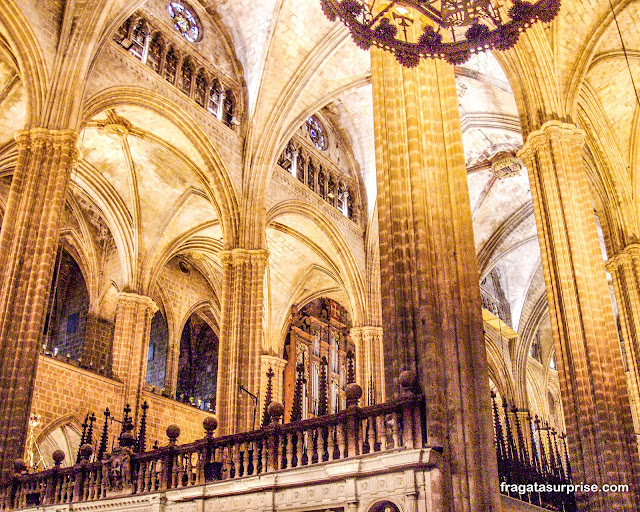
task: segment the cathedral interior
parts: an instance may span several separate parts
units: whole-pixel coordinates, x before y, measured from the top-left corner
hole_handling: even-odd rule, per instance
[[[109,494],[85,495],[112,499],[106,510],[476,511],[545,510],[501,492],[501,425],[510,419],[529,455],[546,450],[565,477],[588,484],[629,486],[624,492],[575,492],[575,507],[546,510],[640,511],[640,216],[640,2],[564,0],[553,22],[532,24],[511,49],[472,53],[464,63],[427,58],[416,67],[402,67],[384,48],[358,49],[345,25],[327,18],[319,0],[2,0],[0,10],[0,481],[10,482],[23,459],[22,477],[77,466],[91,424],[95,462],[105,409],[112,415],[107,451],[116,445],[126,408],[136,434],[144,423],[147,450],[177,443],[166,427],[179,425],[178,446],[199,441],[216,418],[215,437],[228,438],[269,427],[270,415],[287,425],[341,417],[353,407],[365,412],[407,403],[410,388],[422,397],[422,414],[390,422],[390,430],[422,423],[424,463],[413,463],[416,491],[388,476],[385,490],[366,499],[366,465],[379,441],[364,445],[376,420],[369,421],[360,441],[361,466],[351,478],[326,477],[329,486],[356,481],[358,499],[327,491],[325,501],[313,502],[310,483],[287,484],[281,503],[223,504],[212,494],[197,508],[193,496],[123,504]],[[282,474],[296,475],[296,445],[302,461],[302,434],[291,433],[278,452]],[[230,473],[237,480],[259,478],[244,464],[259,451],[228,450]],[[164,490],[160,484],[135,493],[146,496]],[[333,442],[337,451],[344,431],[335,426]]]

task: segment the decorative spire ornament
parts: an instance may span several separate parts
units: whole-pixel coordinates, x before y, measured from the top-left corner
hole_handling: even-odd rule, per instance
[[[110,418],[110,411],[108,407],[104,412],[104,423],[97,455],[96,460],[102,460],[107,451],[108,439],[109,422]]]
[[[303,391],[305,382],[304,371],[305,369],[303,361],[297,364],[296,369],[297,374],[296,383],[291,411],[290,422],[302,421],[302,409]]]
[[[266,374],[267,378],[267,382],[266,389],[264,407],[263,414],[262,427],[267,427],[271,422],[271,416],[269,412],[269,406],[273,400],[273,378],[275,374],[272,368],[270,366]]]
[[[146,446],[146,432],[147,412],[149,408],[147,401],[144,401],[141,407],[142,411],[139,429],[138,437],[136,443],[136,451],[139,453],[144,453]]]

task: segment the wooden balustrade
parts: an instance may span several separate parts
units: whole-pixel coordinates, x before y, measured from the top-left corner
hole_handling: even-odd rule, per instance
[[[37,473],[16,474],[10,483],[0,489],[0,511],[6,511],[40,505],[55,505],[96,500],[110,497],[151,493],[200,485],[220,480],[237,479],[281,470],[297,468],[379,452],[423,447],[422,396],[408,395],[393,402],[362,408],[353,406],[336,414],[281,425],[276,420],[260,430],[215,438],[211,429],[205,438],[189,444],[178,445],[173,441],[167,446],[156,450],[138,454],[123,449],[102,461],[90,462],[85,459],[73,467],[63,468],[57,467]]]

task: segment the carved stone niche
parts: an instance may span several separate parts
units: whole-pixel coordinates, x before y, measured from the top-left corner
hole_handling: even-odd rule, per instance
[[[131,461],[133,454],[132,450],[128,447],[124,447],[117,446],[113,451],[109,457],[103,461],[103,471],[106,471],[108,478],[107,498],[115,497],[125,495],[129,495],[133,493],[132,472],[132,468]]]

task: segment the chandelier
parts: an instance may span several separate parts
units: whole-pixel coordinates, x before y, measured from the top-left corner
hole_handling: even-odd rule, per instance
[[[398,61],[405,67],[416,67],[421,58],[441,58],[452,64],[462,64],[474,53],[492,49],[507,50],[515,45],[521,33],[537,21],[549,22],[554,19],[560,9],[560,0],[539,0],[535,3],[519,0],[489,0],[320,0],[323,11],[330,21],[335,21],[338,17],[347,26],[356,45],[367,51],[373,45],[393,53]]]

